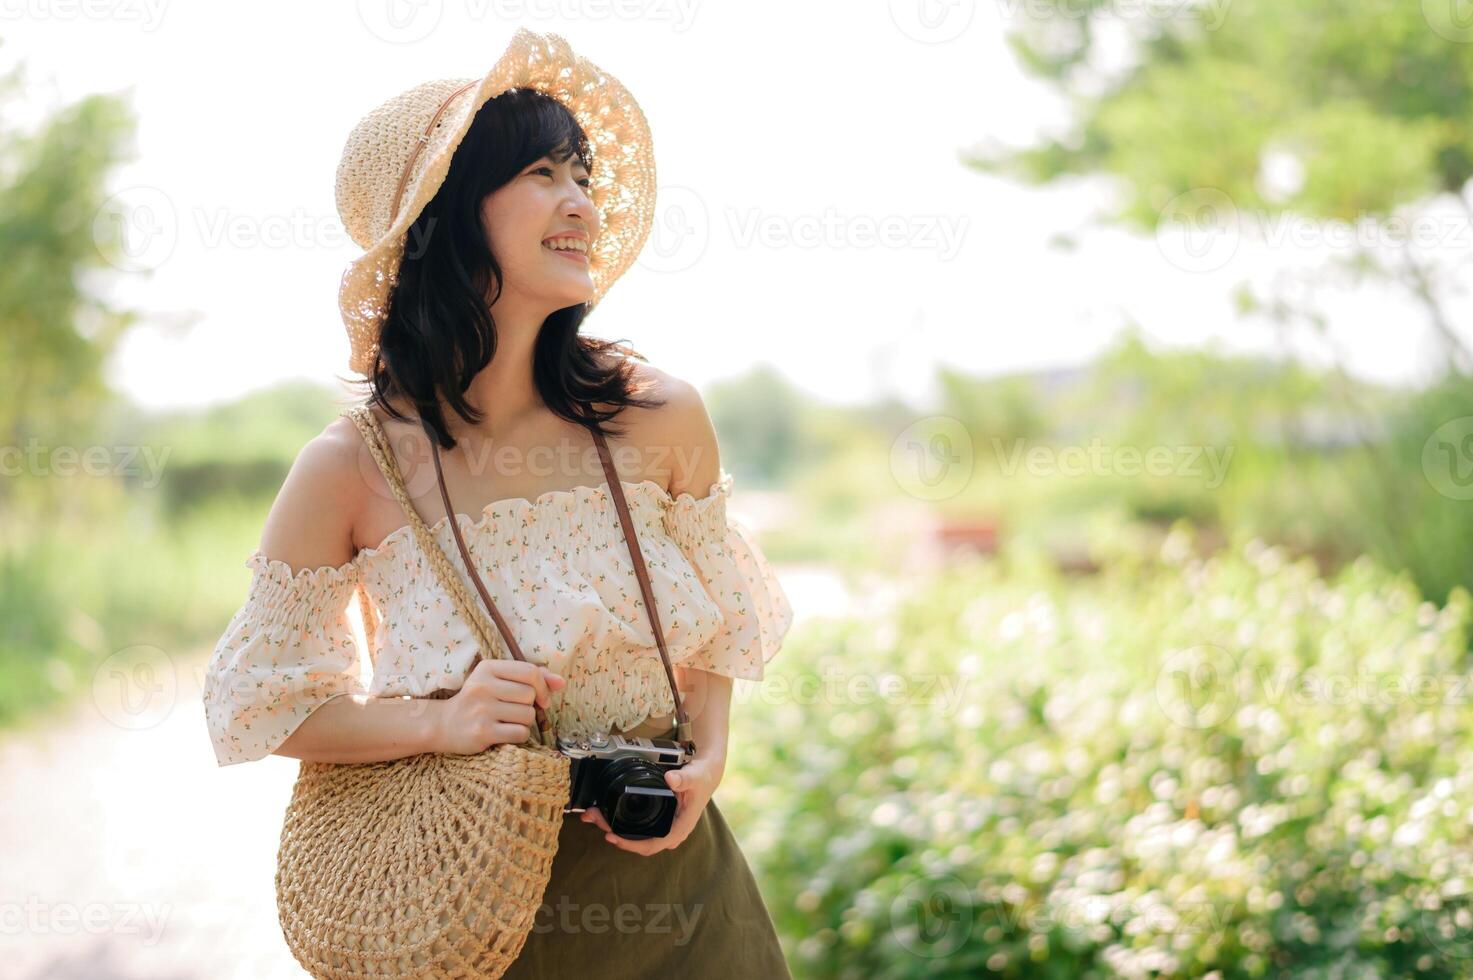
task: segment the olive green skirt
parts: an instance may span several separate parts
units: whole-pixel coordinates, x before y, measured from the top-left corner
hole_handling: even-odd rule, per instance
[[[749,865],[715,799],[708,802],[695,828],[679,846],[646,857],[622,850],[604,839],[604,832],[575,813],[565,814],[548,886],[523,950],[504,975],[507,980],[585,976],[608,980],[716,976],[738,980],[780,980],[791,977],[772,922]]]

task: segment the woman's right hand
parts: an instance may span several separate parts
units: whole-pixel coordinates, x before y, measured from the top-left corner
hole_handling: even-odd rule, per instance
[[[510,659],[482,659],[471,672],[460,690],[440,703],[444,705],[436,716],[435,751],[467,755],[479,753],[496,744],[527,742],[535,727],[534,703],[546,709],[552,692],[562,690],[566,683],[563,677],[538,664]]]

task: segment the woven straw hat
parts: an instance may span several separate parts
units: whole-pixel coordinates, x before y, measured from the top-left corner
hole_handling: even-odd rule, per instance
[[[456,149],[483,103],[513,88],[531,88],[555,98],[570,110],[587,135],[596,164],[591,177],[590,195],[601,216],[601,229],[588,254],[595,289],[590,308],[635,260],[651,229],[655,202],[655,169],[650,129],[637,103],[619,81],[573,51],[564,37],[518,28],[504,53],[482,79],[447,79],[423,83],[385,102],[362,119],[350,133],[336,175],[335,197],[339,215],[351,239],[366,252],[343,272],[338,301],[350,341],[350,370],[365,375],[372,370],[378,351],[379,334],[398,273],[408,230],[441,185]]]

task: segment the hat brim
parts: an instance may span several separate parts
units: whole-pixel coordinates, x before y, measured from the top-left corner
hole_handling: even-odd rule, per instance
[[[379,334],[404,251],[408,230],[441,186],[455,152],[482,105],[513,88],[531,88],[554,97],[571,111],[589,139],[596,166],[591,174],[590,195],[601,216],[600,232],[588,251],[594,289],[589,305],[597,304],[615,280],[634,263],[652,228],[656,191],[656,176],[650,127],[636,101],[616,78],[574,53],[564,37],[518,28],[507,49],[478,84],[457,96],[446,107],[414,165],[403,192],[402,203],[388,230],[344,271],[339,288],[339,308],[350,339],[350,369],[367,376],[377,359]]]

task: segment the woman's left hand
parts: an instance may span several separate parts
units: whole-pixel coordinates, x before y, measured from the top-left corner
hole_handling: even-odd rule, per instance
[[[620,849],[646,856],[676,847],[687,838],[696,825],[704,809],[724,775],[725,757],[702,757],[698,751],[696,757],[682,767],[664,772],[667,784],[677,796],[677,810],[669,833],[664,837],[641,839],[629,839],[615,835],[597,807],[590,807],[579,816],[583,821],[593,823],[605,832],[605,839]]]

